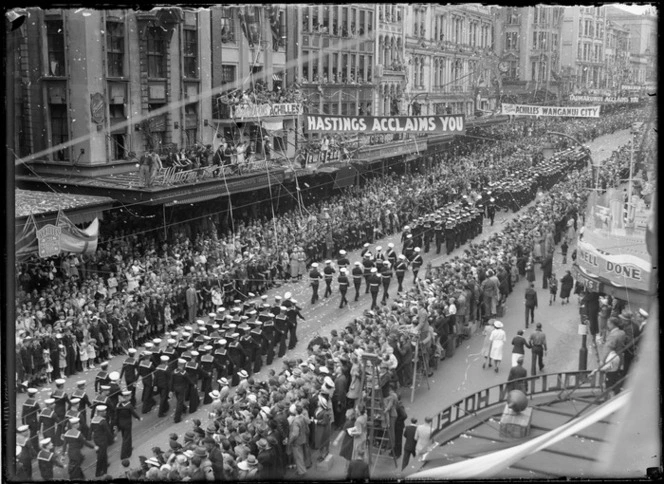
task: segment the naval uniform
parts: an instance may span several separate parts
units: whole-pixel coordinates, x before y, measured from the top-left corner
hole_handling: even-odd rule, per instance
[[[363,269],[359,266],[354,266],[352,272],[353,282],[355,290],[355,297],[354,301],[358,301],[363,274]]]
[[[55,454],[47,450],[41,450],[38,455],[37,459],[38,461],[38,465],[42,479],[46,481],[53,480],[54,478],[54,474],[53,469],[55,465],[61,468],[65,467],[60,463]]]
[[[344,306],[348,304],[346,297],[349,282],[348,277],[343,273],[338,276],[339,293],[340,291],[341,297],[339,309],[343,308]]]
[[[29,397],[22,406],[22,425],[28,425],[30,429],[30,433],[29,442],[35,452],[39,452],[39,416],[41,409],[39,404],[35,398]]]
[[[120,456],[121,460],[131,457],[133,448],[132,445],[132,417],[138,420],[142,419],[135,410],[130,401],[120,402],[117,408],[116,413],[117,418],[116,419],[118,428],[122,434],[122,444]]]
[[[322,277],[320,273],[317,269],[312,269],[309,274],[310,284],[312,288],[311,304],[315,304],[319,299],[318,291],[320,280]]]
[[[97,453],[97,460],[95,474],[96,477],[101,477],[106,475],[108,468],[108,448],[114,440],[114,435],[107,419],[101,416],[95,416],[91,421],[91,428],[92,440],[98,448]]]
[[[94,448],[94,445],[87,441],[79,430],[75,429],[70,429],[64,436],[65,444],[69,459],[68,469],[69,479],[82,481],[86,479],[81,468],[84,458],[81,452],[82,447],[86,446],[90,448]]]

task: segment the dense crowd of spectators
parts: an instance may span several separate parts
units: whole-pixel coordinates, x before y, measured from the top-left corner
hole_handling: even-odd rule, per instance
[[[289,468],[299,476],[305,474],[316,458],[323,460],[333,447],[339,446],[339,455],[349,462],[360,458],[372,423],[367,421],[363,390],[369,361],[378,368],[385,404],[385,414],[374,414],[376,429],[389,434],[394,456],[405,454],[402,439],[407,416],[396,389],[411,385],[416,344],[432,372],[443,360],[453,356],[458,341],[493,316],[520,277],[526,277],[527,267],[552,255],[558,242],[573,236],[576,219],[584,209],[589,172],[575,172],[537,199],[535,204],[485,241],[471,244],[464,254],[429,270],[422,282],[394,299],[393,303],[365,313],[340,331],[332,330],[329,336],[317,336],[308,344],[308,358],[285,359],[280,370],[271,369],[266,382],[253,377],[242,380],[233,392],[223,379],[212,393],[213,400],[207,424],[194,420],[194,427],[181,438],[173,433],[168,443],[155,449],[152,458],[139,457],[140,466],[126,471],[130,479],[173,480],[206,475],[215,480],[261,478],[283,478]],[[610,182],[618,185],[630,160],[615,153],[606,164],[615,177]],[[414,454],[420,458],[430,447],[431,441],[421,435]],[[330,440],[333,430],[344,430],[334,442]]]
[[[439,207],[458,195],[483,187],[488,180],[495,180],[511,169],[522,166],[523,160],[502,154],[496,146],[487,143],[477,147],[480,154],[470,153],[449,160],[437,154],[428,174],[374,179],[341,195],[276,216],[273,220],[257,219],[236,221],[232,231],[220,234],[212,222],[193,239],[189,223],[168,242],[143,234],[119,232],[102,238],[94,257],[71,255],[44,260],[32,258],[18,267],[17,323],[18,380],[36,385],[62,375],[68,376],[152,337],[221,305],[228,305],[237,299],[245,299],[250,292],[260,294],[275,281],[301,278],[312,261],[328,258],[341,248],[353,249],[399,230],[406,221]],[[567,123],[577,125],[577,137],[585,123],[600,126],[587,133],[601,134],[629,126],[636,114],[629,112],[594,120],[556,122],[551,129],[562,130]],[[487,128],[496,137],[507,137],[519,123]],[[537,146],[543,139],[534,136],[520,141],[523,146]],[[480,157],[494,157],[493,167],[481,167]],[[189,300],[185,292],[193,283],[197,296]]]

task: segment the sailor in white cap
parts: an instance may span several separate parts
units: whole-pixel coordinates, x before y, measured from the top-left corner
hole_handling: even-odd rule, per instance
[[[96,413],[91,422],[90,428],[93,442],[99,447],[97,454],[97,460],[95,474],[96,478],[106,475],[108,468],[108,458],[107,449],[110,444],[114,441],[115,437],[106,415],[107,405],[99,405],[95,407]]]
[[[337,264],[339,268],[347,268],[350,264],[350,262],[346,254],[347,254],[345,250],[340,250],[339,252],[340,256],[337,260]]]
[[[319,299],[318,290],[319,286],[322,276],[318,270],[318,263],[311,263],[311,270],[309,273],[309,279],[312,290],[311,304],[315,304]]]
[[[130,400],[131,399],[132,391],[126,390],[121,392],[122,401],[119,404],[116,409],[116,416],[115,420],[118,428],[122,434],[122,443],[120,455],[121,460],[130,458],[132,454],[132,417],[140,421],[142,419],[135,410]]]
[[[376,267],[372,267],[370,270],[370,274],[368,280],[368,284],[369,290],[371,294],[372,300],[372,304],[371,309],[378,309],[377,298],[379,290],[381,283],[381,278]]]
[[[87,441],[80,429],[80,419],[76,417],[69,419],[70,428],[64,436],[65,444],[69,459],[68,469],[69,473],[68,477],[71,480],[82,481],[86,480],[81,467],[84,458],[81,452],[82,447],[85,446],[92,448],[97,451],[98,447]]]
[[[128,348],[128,358],[123,363],[120,373],[120,378],[124,377],[127,389],[131,390],[132,394],[131,402],[135,407],[136,403],[135,395],[136,387],[136,383],[138,379],[138,368],[139,362],[135,355],[137,351],[135,348]]]
[[[354,301],[358,301],[359,297],[361,284],[364,273],[361,261],[355,261],[351,272],[355,291],[355,296]]]
[[[60,461],[53,452],[54,444],[53,439],[48,437],[39,441],[39,451],[37,457],[38,465],[42,479],[45,481],[49,481],[54,479],[54,474],[53,469],[55,465],[63,469],[64,467]]]
[[[177,360],[178,366],[174,371],[171,377],[171,383],[170,388],[175,394],[177,400],[174,420],[175,424],[180,422],[183,411],[185,411],[185,395],[190,385],[190,381],[185,370],[186,360],[182,358]]]
[[[347,274],[347,270],[344,266],[340,268],[340,273],[337,279],[338,281],[339,291],[341,295],[341,298],[339,307],[340,309],[347,305],[348,303],[346,296],[349,285],[349,280]]]
[[[29,426],[30,432],[30,441],[34,450],[37,451],[38,443],[37,444],[39,429],[39,416],[41,409],[36,397],[38,390],[35,388],[28,388],[27,391],[28,397],[22,406],[22,421]]]
[[[417,277],[419,270],[423,264],[423,260],[422,256],[419,251],[421,251],[419,247],[415,247],[413,259],[411,261],[411,266],[413,273],[413,284],[416,285],[417,283]]]
[[[333,266],[331,260],[325,260],[325,266],[323,270],[325,284],[326,286],[325,290],[324,297],[325,298],[332,294],[332,290],[331,286],[333,279],[333,277],[336,272]]]

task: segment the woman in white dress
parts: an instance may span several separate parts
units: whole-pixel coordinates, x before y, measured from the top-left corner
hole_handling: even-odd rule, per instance
[[[419,460],[422,460],[423,455],[428,451],[432,443],[432,417],[426,417],[423,424],[417,426],[415,434],[415,438],[417,442],[416,447],[416,455]]]
[[[490,356],[491,361],[495,364],[495,372],[498,373],[499,369],[499,365],[502,359],[503,355],[504,344],[506,340],[506,334],[503,329],[503,323],[499,321],[495,321],[493,324],[495,329],[493,331],[490,336],[491,345]]]

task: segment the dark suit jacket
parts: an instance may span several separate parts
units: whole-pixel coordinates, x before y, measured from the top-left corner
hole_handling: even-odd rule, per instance
[[[535,289],[530,287],[526,289],[525,294],[526,307],[537,307],[538,305],[537,297],[537,293]]]
[[[349,464],[346,480],[360,480],[369,479],[370,475],[370,471],[369,466],[364,460],[352,460]]]
[[[416,443],[415,436],[417,425],[410,424],[405,428],[404,433],[405,441],[403,450],[406,452],[414,452],[416,448]]]

